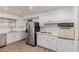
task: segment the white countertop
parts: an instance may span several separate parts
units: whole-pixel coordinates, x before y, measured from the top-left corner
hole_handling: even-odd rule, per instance
[[[52,36],[63,38],[70,39],[74,40],[73,39],[75,38],[68,38],[60,36],[59,37],[57,33],[50,33],[52,34],[47,33],[37,32],[37,34],[45,35]]]
[[[22,31],[26,31],[23,29],[15,28],[11,30],[10,28],[6,29],[0,29],[0,34],[6,34],[10,32],[15,32]]]
[[[11,32],[11,29],[0,29],[0,34],[5,34]]]
[[[55,33],[47,33],[37,32],[37,34],[45,35],[52,36],[56,36],[57,38],[57,34]]]

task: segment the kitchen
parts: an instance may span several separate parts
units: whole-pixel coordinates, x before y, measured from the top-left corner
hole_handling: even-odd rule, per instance
[[[46,6],[46,7],[41,6],[35,7],[37,6],[32,7],[28,6],[24,7],[20,6],[22,7],[15,6],[17,7],[4,7],[4,12],[1,6],[0,9],[1,9],[0,11],[3,13],[0,13],[0,43],[1,41],[0,46],[1,46],[0,51],[9,51],[9,47],[10,48],[15,44],[15,47],[13,46],[13,48],[17,48],[22,49],[22,48],[26,48],[25,50],[23,49],[22,52],[24,51],[27,52],[29,51],[42,52],[45,50],[46,50],[45,52],[51,51],[52,53],[53,51],[60,52],[78,52],[79,49],[78,44],[78,36],[77,34],[78,30],[77,26],[78,26],[77,20],[78,22],[78,11],[79,13],[78,9],[79,7],[73,6],[75,7],[71,6],[50,6],[52,7]],[[25,25],[29,22],[27,21],[39,23],[40,30],[36,32],[33,35],[37,35],[33,38],[31,39],[35,42],[37,42],[32,44],[37,44],[34,47],[27,44],[28,43],[30,42],[27,42],[29,35],[27,35],[28,33],[27,29],[27,25]],[[18,8],[25,12],[27,9],[27,16],[24,12],[21,16],[20,14],[22,13],[19,11],[18,10],[18,14],[11,12],[13,11],[18,9]],[[20,43],[18,44],[18,41],[24,40],[22,39],[26,40],[22,43]],[[13,51],[20,51],[16,49],[14,50],[10,50]],[[32,9],[29,12],[28,8]],[[15,14],[13,15],[9,15],[10,13]],[[26,10],[25,10],[22,8],[26,8]],[[36,7],[36,11],[34,10]],[[31,27],[32,28],[33,28],[32,24]],[[30,30],[31,34],[32,35],[32,33]],[[19,45],[23,45],[24,46],[21,46]],[[15,15],[20,15],[18,16]],[[36,30],[38,29],[37,27]],[[7,11],[8,9],[8,13]],[[35,39],[36,37],[36,41]],[[16,45],[17,43],[18,45]],[[9,9],[10,8],[12,9]],[[9,14],[6,14],[7,13]]]

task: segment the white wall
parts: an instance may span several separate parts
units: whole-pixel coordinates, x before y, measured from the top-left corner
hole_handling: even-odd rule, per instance
[[[10,33],[7,33],[7,29],[5,28],[1,30],[5,30],[4,31],[0,31],[0,33],[5,33],[6,31],[7,35],[6,33],[7,44],[9,44],[20,40],[25,38],[26,37],[26,33],[22,31],[18,31],[10,32],[12,30],[8,31]],[[22,26],[25,25],[24,19],[23,21],[22,18],[18,16],[10,15],[11,14],[0,13],[0,17],[10,18],[18,20],[16,22],[17,27],[18,26]],[[19,29],[21,29],[20,27]],[[21,22],[21,20],[22,20],[22,21]]]
[[[58,29],[60,29],[56,26],[58,25],[54,26],[49,25],[49,26],[40,27],[40,32],[49,32],[55,35],[57,35]]]
[[[9,25],[9,23],[8,20],[5,20],[5,19],[0,19],[1,22],[0,24],[2,28],[0,28],[0,30],[4,30],[4,33],[7,30],[7,31],[10,30],[11,31],[11,29]],[[11,18],[11,21],[13,19],[17,20],[18,23],[18,20],[22,20],[22,18],[18,16],[12,15],[11,14],[2,13],[0,12],[0,17],[4,17],[4,18]],[[1,24],[1,23],[3,23]],[[5,24],[7,24],[5,25]],[[3,27],[2,26],[3,25]],[[4,20],[4,21],[3,20]],[[1,31],[0,31],[1,32]],[[2,31],[3,32],[3,31]]]
[[[24,28],[22,29],[26,29],[26,21],[21,19],[22,20],[17,20],[16,23],[16,27],[19,27],[20,29]]]

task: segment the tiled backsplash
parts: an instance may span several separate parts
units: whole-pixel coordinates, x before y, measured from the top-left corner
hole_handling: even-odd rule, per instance
[[[40,30],[42,32],[51,32],[52,33],[57,34],[58,28],[58,27],[46,26],[45,27],[41,27]]]

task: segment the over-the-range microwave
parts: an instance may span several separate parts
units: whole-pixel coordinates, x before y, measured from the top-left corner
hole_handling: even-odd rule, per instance
[[[74,27],[74,23],[58,23],[58,27]]]

